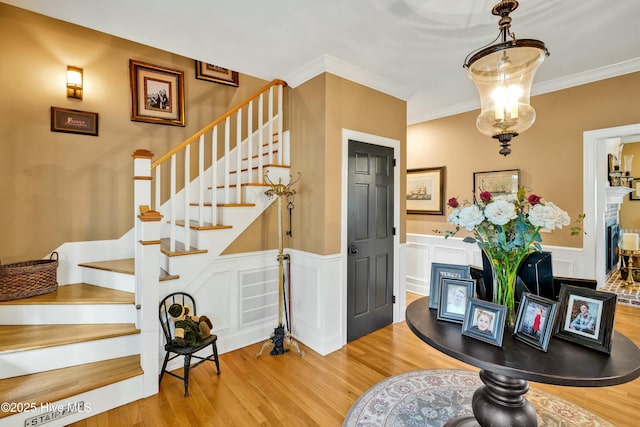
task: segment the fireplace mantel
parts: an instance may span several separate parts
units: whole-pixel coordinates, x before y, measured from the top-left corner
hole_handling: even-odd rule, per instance
[[[616,186],[609,186],[605,188],[606,200],[606,204],[622,204],[624,200],[624,196],[625,196],[633,191],[633,189],[628,187]]]

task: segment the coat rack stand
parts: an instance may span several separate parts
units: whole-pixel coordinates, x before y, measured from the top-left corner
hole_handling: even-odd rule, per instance
[[[270,355],[280,355],[289,351],[289,349],[284,348],[284,344],[294,347],[302,357],[306,354],[300,349],[298,344],[293,338],[283,321],[284,307],[284,263],[285,259],[289,261],[289,255],[283,253],[283,214],[282,210],[283,204],[283,199],[290,200],[295,193],[295,190],[291,189],[291,185],[295,183],[299,178],[294,181],[283,185],[280,178],[277,184],[272,182],[266,175],[265,180],[271,188],[264,193],[270,197],[277,196],[278,220],[278,230],[279,250],[277,258],[279,266],[278,271],[279,284],[278,293],[278,325],[274,330],[270,338],[264,342],[260,350],[255,356],[257,359],[269,345],[273,345]]]

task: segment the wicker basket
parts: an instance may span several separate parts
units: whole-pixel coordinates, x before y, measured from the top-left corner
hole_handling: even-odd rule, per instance
[[[58,252],[53,252],[48,260],[36,260],[4,265],[0,265],[0,301],[7,301],[20,299],[48,293],[56,291],[58,286],[57,280]]]

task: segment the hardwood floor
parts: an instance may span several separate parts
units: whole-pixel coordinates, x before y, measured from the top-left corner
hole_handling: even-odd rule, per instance
[[[293,349],[284,355],[272,356],[266,352],[257,359],[253,359],[261,343],[220,355],[222,375],[215,375],[215,365],[207,363],[192,371],[189,397],[184,398],[182,382],[172,377],[164,378],[159,394],[126,405],[77,423],[75,427],[121,426],[341,426],[347,411],[359,396],[376,383],[389,376],[416,369],[477,369],[440,353],[418,339],[403,322],[388,326],[359,339],[324,357],[303,346],[307,354],[301,358]],[[640,378],[632,382],[614,387],[588,388],[573,388],[530,383],[532,388],[542,388],[599,414],[619,426],[636,426],[640,404]],[[640,332],[637,328],[640,318],[640,309],[618,305],[616,312],[616,329],[640,345]],[[408,293],[408,303],[420,296]]]

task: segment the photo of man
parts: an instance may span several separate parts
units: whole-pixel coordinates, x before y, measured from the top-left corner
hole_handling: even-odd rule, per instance
[[[602,301],[584,297],[579,297],[575,295],[570,295],[568,302],[568,309],[563,328],[567,331],[592,338],[597,338],[599,334],[600,322],[602,307]]]

